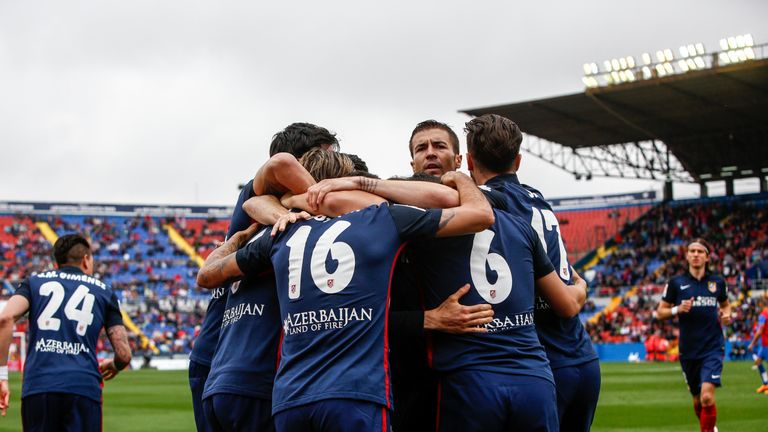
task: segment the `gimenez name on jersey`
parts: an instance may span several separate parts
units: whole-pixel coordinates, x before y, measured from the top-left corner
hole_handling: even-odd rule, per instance
[[[349,307],[339,307],[339,308],[312,310],[288,314],[283,321],[283,329],[285,335],[291,335],[310,332],[341,329],[345,327],[351,322],[372,322],[373,308]]]
[[[71,273],[61,272],[57,270],[53,270],[47,272],[36,275],[35,277],[45,279],[57,278],[59,279],[83,282],[86,283],[97,286],[103,289],[106,289],[106,284],[99,280],[94,277],[85,274],[75,273]]]
[[[58,354],[77,355],[83,352],[88,353],[91,351],[83,344],[78,342],[58,341],[60,340],[42,338],[35,343],[35,352],[46,352]]]
[[[534,319],[533,312],[527,312],[518,314],[510,316],[496,317],[489,323],[485,324],[485,327],[489,333],[504,331],[519,327],[530,326],[534,324]]]

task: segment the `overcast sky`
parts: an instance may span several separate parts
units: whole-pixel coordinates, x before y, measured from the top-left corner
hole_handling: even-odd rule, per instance
[[[0,200],[231,205],[241,184],[266,160],[271,135],[293,122],[306,120],[337,132],[343,151],[359,154],[382,177],[410,172],[407,144],[413,126],[429,117],[450,123],[459,134],[467,117],[458,110],[580,92],[583,63],[659,50],[702,41],[709,51],[717,50],[719,38],[751,32],[757,44],[768,42],[768,1],[570,1],[504,2],[408,1],[301,1],[279,2],[229,1],[0,1]],[[659,189],[661,185],[645,181],[598,180],[574,182],[573,177],[530,156],[524,157],[520,177],[551,197]]]

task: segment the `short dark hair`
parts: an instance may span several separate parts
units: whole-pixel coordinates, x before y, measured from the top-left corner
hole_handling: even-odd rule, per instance
[[[448,134],[455,154],[460,154],[460,149],[458,136],[456,134],[448,124],[431,119],[419,122],[412,132],[409,142],[409,150],[412,157],[413,155],[413,145],[412,141],[414,136],[418,133],[426,130],[437,129],[446,131]]]
[[[332,146],[334,150],[338,150],[339,145],[335,134],[322,127],[309,123],[298,122],[287,126],[284,130],[277,133],[273,136],[269,151],[271,156],[281,152],[287,152],[299,158],[311,149],[318,148],[324,144]]]
[[[83,236],[79,234],[69,234],[58,238],[53,247],[53,253],[54,259],[58,266],[69,265],[67,264],[79,265],[83,258],[87,255],[91,253],[90,245],[87,239]]]
[[[354,166],[354,170],[358,172],[364,172],[368,173],[370,171],[369,170],[365,161],[361,159],[358,155],[346,153],[342,153],[344,154],[352,160]]]
[[[519,153],[522,140],[522,133],[516,123],[509,119],[495,114],[485,114],[471,120],[465,124],[465,131],[467,135],[467,148],[475,163],[479,163],[483,168],[495,173],[508,172],[512,167],[515,159]]]

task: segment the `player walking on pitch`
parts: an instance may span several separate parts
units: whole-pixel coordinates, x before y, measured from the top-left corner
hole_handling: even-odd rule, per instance
[[[716,422],[715,387],[720,387],[724,353],[724,341],[721,326],[731,324],[731,308],[729,303],[724,278],[707,272],[707,265],[711,248],[703,239],[694,239],[688,246],[686,256],[689,266],[687,273],[671,279],[665,288],[663,295],[657,310],[657,318],[661,320],[679,315],[680,335],[680,360],[685,380],[693,397],[694,409],[700,423],[700,431],[705,432],[714,431]]]
[[[117,299],[109,287],[93,276],[94,262],[89,243],[82,235],[71,234],[60,237],[54,245],[53,253],[58,269],[41,273],[23,281],[0,314],[0,408],[4,417],[9,401],[7,358],[14,322],[29,311],[29,349],[22,388],[22,418],[24,431],[89,431],[102,430],[101,378],[110,379],[130,363],[131,354]],[[99,365],[96,356],[96,343],[103,326],[115,353],[114,358]]]

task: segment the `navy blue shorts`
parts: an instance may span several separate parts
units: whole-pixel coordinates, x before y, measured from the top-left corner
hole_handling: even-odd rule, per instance
[[[222,393],[212,395],[203,400],[203,408],[208,430],[215,431],[247,431],[274,432],[275,429],[271,413],[271,400],[254,398],[233,394]]]
[[[202,404],[202,396],[207,378],[210,371],[210,367],[194,361],[190,359],[189,366],[189,372],[188,376],[192,397],[193,411],[197,430],[201,432],[211,430],[206,428],[206,424],[204,416],[204,412]]]
[[[706,357],[700,359],[686,360],[680,360],[685,381],[688,386],[690,393],[694,396],[700,395],[702,383],[707,382],[714,384],[717,388],[721,386],[721,376],[723,365],[723,353],[717,352],[711,354]]]
[[[381,432],[390,430],[390,412],[385,406],[372,402],[348,399],[327,399],[296,407],[287,409],[274,414],[274,423],[278,432],[304,432],[308,431],[319,432]]]
[[[441,380],[438,407],[438,431],[446,432],[529,431],[539,431],[546,432],[558,430],[558,420],[555,387],[551,381],[539,377],[475,371],[462,371],[449,374]]]
[[[599,360],[595,360],[578,365],[553,369],[556,386],[559,424],[561,432],[588,432],[591,427],[599,398],[601,379]]]
[[[23,397],[21,406],[23,430],[28,432],[61,431],[71,432],[92,431],[102,431],[102,408],[101,403],[80,395],[61,393],[42,393]]]

